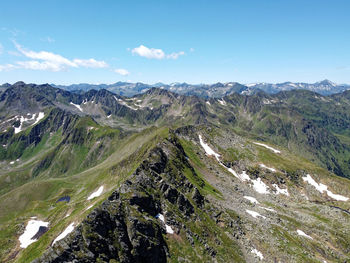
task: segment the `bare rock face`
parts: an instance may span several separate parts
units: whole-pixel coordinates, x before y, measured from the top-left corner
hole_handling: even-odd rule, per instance
[[[148,158],[136,169],[135,173],[103,202],[101,206],[93,210],[83,222],[75,229],[73,233],[50,248],[42,257],[34,261],[35,263],[44,262],[151,262],[166,262],[169,252],[167,244],[163,237],[165,233],[165,223],[155,217],[159,214],[167,214],[166,224],[171,224],[175,228],[181,228],[182,224],[177,222],[174,210],[168,218],[167,210],[171,210],[170,205],[185,218],[193,220],[196,216],[194,214],[194,206],[202,207],[204,203],[204,198],[195,186],[190,183],[182,173],[183,167],[191,167],[187,162],[182,148],[174,138],[162,143],[151,151]],[[209,253],[215,256],[215,251],[208,247]],[[175,167],[173,163],[179,162]]]

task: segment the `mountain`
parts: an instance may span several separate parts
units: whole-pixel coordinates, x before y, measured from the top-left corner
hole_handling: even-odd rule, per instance
[[[287,82],[275,84],[267,83],[262,83],[242,84],[235,82],[220,83],[220,82],[213,84],[199,84],[177,83],[168,84],[160,83],[156,83],[152,85],[139,83],[118,82],[114,84],[95,84],[97,85],[89,84],[75,84],[67,86],[57,85],[52,85],[52,86],[70,91],[85,91],[93,89],[97,90],[106,89],[114,93],[124,96],[131,97],[135,95],[143,93],[153,87],[165,89],[175,93],[188,96],[192,95],[205,98],[221,98],[230,94],[235,93],[250,95],[263,91],[269,94],[274,94],[282,91],[286,91],[300,89],[312,91],[324,95],[329,95],[339,93],[344,91],[350,89],[350,85],[344,84],[339,84],[339,85],[328,80],[324,80],[313,84],[307,83],[299,83]]]
[[[0,262],[262,262],[346,262],[350,260],[349,248],[350,162],[350,91],[324,96],[314,91],[294,89],[271,94],[258,90],[250,95],[243,94],[242,85],[217,83],[207,90],[198,88],[186,95],[164,88],[162,83],[130,97],[113,93],[107,88],[69,91],[46,84],[41,85],[19,82],[2,87],[0,98]],[[208,92],[218,92],[226,95],[216,98],[207,96]],[[185,83],[172,83],[173,88],[184,87]]]
[[[249,84],[247,85],[249,89],[244,93],[248,93],[246,94],[254,93],[255,90],[261,90],[267,93],[272,94],[277,93],[281,91],[285,91],[299,89],[312,91],[318,93],[322,95],[329,95],[342,92],[346,90],[350,89],[350,85],[343,84],[339,85],[328,80],[325,80],[311,84],[307,83],[299,83],[287,82],[275,84],[265,83],[261,83]]]

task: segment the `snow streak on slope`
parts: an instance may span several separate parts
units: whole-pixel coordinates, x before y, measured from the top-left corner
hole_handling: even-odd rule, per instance
[[[58,241],[64,238],[70,233],[74,230],[74,222],[73,222],[53,241],[52,245],[53,245]]]
[[[205,151],[207,155],[211,156],[215,156],[216,159],[220,162],[219,158],[220,156],[220,155],[210,148],[210,146],[204,142],[201,135],[199,135],[199,137],[200,143],[203,148]]]
[[[307,182],[311,185],[315,187],[317,191],[318,191],[321,193],[326,192],[329,197],[338,201],[348,201],[349,199],[350,198],[341,195],[335,194],[329,190],[328,191],[328,186],[321,183],[317,183],[310,175],[311,174],[307,174],[306,176],[302,178],[305,182]]]
[[[304,237],[311,239],[314,239],[312,237],[306,234],[306,233],[299,229],[297,229],[297,234]]]
[[[74,106],[80,110],[82,113],[83,111],[80,105],[76,104],[75,104],[72,102],[69,103]]]
[[[279,154],[280,153],[282,152],[274,148],[262,143],[254,142],[254,144],[264,147],[274,152],[275,153]]]
[[[263,219],[267,219],[265,218],[267,217],[263,216],[257,212],[250,210],[247,209],[246,212],[251,215],[251,216],[255,218],[262,217]]]
[[[105,187],[101,186],[100,185],[99,189],[92,193],[87,199],[88,200],[90,200],[101,195],[103,191],[103,188]]]

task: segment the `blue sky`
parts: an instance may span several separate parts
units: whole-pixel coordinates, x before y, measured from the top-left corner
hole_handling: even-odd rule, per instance
[[[1,2],[0,16],[0,83],[22,80],[26,82],[66,84],[77,83],[111,83],[123,81],[154,83],[159,81],[167,83],[175,82],[206,83],[237,81],[242,83],[261,82],[282,82],[286,81],[315,82],[326,78],[339,83],[350,83],[350,21],[349,17],[350,1],[296,0],[214,1],[177,0],[167,1],[105,1],[77,1],[56,0],[44,1],[19,1],[14,0]]]

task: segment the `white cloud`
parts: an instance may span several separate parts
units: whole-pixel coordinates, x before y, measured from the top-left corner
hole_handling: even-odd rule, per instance
[[[6,64],[4,65],[0,65],[0,73],[2,71],[6,71],[11,70],[16,68],[16,66],[12,64]]]
[[[45,51],[35,52],[36,51],[27,50],[21,47],[19,44],[15,43],[16,49],[20,52],[25,56],[32,59],[43,60],[47,62],[55,63],[58,66],[65,67],[63,66],[77,67],[77,65],[68,59],[60,55]]]
[[[190,48],[190,52],[194,52],[196,50],[194,48]]]
[[[32,61],[20,61],[16,62],[19,66],[21,68],[35,70],[43,70],[52,71],[56,72],[61,71],[65,69],[65,67],[64,65],[49,61],[44,61],[42,62],[34,60],[30,60]]]
[[[171,53],[172,54],[165,54],[165,52],[161,49],[149,48],[143,45],[139,45],[141,46],[135,48],[131,50],[132,54],[142,56],[140,57],[145,57],[149,59],[172,59],[176,59],[180,56],[185,54],[183,51]]]
[[[125,69],[115,69],[114,72],[117,72],[115,73],[119,74],[123,76],[126,76],[130,74],[130,72]]]
[[[76,59],[70,60],[58,54],[53,54],[55,53],[45,51],[41,51],[37,52],[25,49],[21,46],[15,42],[14,43],[18,51],[26,57],[33,60],[27,61],[20,61],[16,62],[19,66],[26,69],[39,70],[44,70],[55,71],[55,72],[64,70],[70,67],[77,68],[81,67],[90,68],[104,68],[109,67],[107,63],[103,61],[98,61],[92,58],[88,59]]]
[[[134,54],[151,59],[162,59],[165,57],[165,53],[160,49],[149,48],[145,46],[141,45],[140,46],[135,48],[131,50],[132,54]]]
[[[90,58],[91,59],[74,59],[73,62],[74,63],[78,66],[81,66],[89,68],[104,68],[108,67],[108,64],[106,62],[102,61],[98,61],[94,59]]]
[[[1,43],[0,44],[0,56],[3,52],[3,47]]]
[[[6,52],[10,55],[19,57],[23,55],[22,54],[16,51],[10,50]]]
[[[175,52],[168,55],[167,56],[168,59],[177,59],[179,56],[184,55],[185,55],[185,52],[181,51],[179,52],[175,53],[177,52]]]

